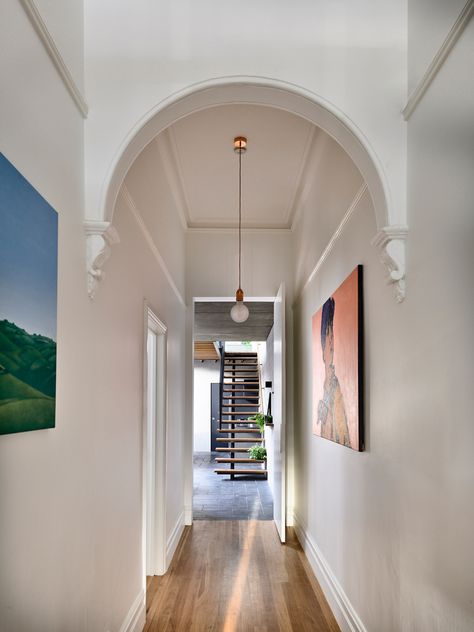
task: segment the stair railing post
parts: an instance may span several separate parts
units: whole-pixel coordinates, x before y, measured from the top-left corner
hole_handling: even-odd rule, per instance
[[[224,378],[225,356],[225,346],[223,342],[219,340],[218,345],[220,356],[220,375],[219,398],[219,430],[222,430],[223,402],[224,390]]]

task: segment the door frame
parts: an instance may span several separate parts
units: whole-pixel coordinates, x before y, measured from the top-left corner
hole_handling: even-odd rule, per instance
[[[142,422],[143,444],[143,474],[142,497],[143,506],[142,517],[143,521],[142,538],[143,569],[145,585],[147,575],[162,575],[167,571],[166,560],[166,453],[167,431],[167,327],[158,317],[147,301],[144,301],[143,380],[143,415]],[[156,347],[152,358],[154,375],[150,378],[148,345],[149,331],[155,335]],[[149,415],[149,379],[154,379],[155,385],[154,410],[152,424]]]
[[[189,500],[189,509],[187,513],[186,525],[191,525],[193,521],[192,507],[193,501],[193,464],[194,442],[194,351],[195,333],[194,329],[195,313],[195,304],[201,302],[235,302],[235,296],[196,296],[192,298],[191,325],[190,329],[191,333],[190,348],[189,347],[191,361],[188,365],[188,379],[191,386],[191,391],[189,396],[192,427],[192,439],[186,452],[186,469],[188,473],[185,486],[185,498]],[[275,303],[278,295],[270,296],[245,296],[245,303],[256,302],[270,302]],[[286,465],[287,455],[285,450],[284,456],[285,464],[285,478],[286,476]],[[286,501],[287,487],[285,482],[284,490]],[[285,523],[288,524],[287,516],[285,514]],[[286,446],[286,438],[284,438],[284,446]],[[286,433],[286,423],[284,430]],[[286,388],[286,382],[284,387]]]

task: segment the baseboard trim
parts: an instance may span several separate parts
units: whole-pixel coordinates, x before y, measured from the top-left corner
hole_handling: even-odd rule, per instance
[[[142,589],[134,601],[120,628],[120,632],[142,632],[146,622],[146,610],[145,593]]]
[[[168,569],[180,540],[184,529],[184,511],[182,511],[179,516],[169,537],[167,541],[166,552],[166,569]]]
[[[295,513],[293,519],[296,535],[303,549],[315,575],[319,582],[327,600],[340,627],[343,632],[368,632],[337,579],[334,573],[325,559],[320,549],[308,533],[307,529]]]
[[[184,513],[184,523],[187,527],[188,526],[192,525],[193,521],[193,513],[192,508],[185,508]]]

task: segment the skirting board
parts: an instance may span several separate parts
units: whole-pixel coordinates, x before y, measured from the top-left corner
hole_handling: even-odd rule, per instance
[[[301,545],[339,625],[343,632],[368,632],[338,581],[335,575],[325,559],[317,544],[313,541],[307,530],[296,514],[293,515],[294,526],[297,537]]]
[[[184,513],[184,523],[187,527],[188,526],[192,525],[193,521],[193,513],[192,508],[185,508]]]
[[[122,625],[120,628],[120,632],[142,632],[146,622],[146,612],[145,593],[142,589],[137,596],[129,611],[126,616]]]
[[[167,541],[166,552],[166,569],[168,569],[173,557],[184,530],[184,512],[181,512],[177,520],[170,536]]]

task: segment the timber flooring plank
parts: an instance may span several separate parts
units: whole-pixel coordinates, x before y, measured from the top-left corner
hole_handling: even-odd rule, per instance
[[[144,632],[340,632],[316,579],[292,530],[288,529],[287,545],[281,545],[273,521],[224,521],[198,521],[186,529],[166,576],[147,578],[147,620]]]

